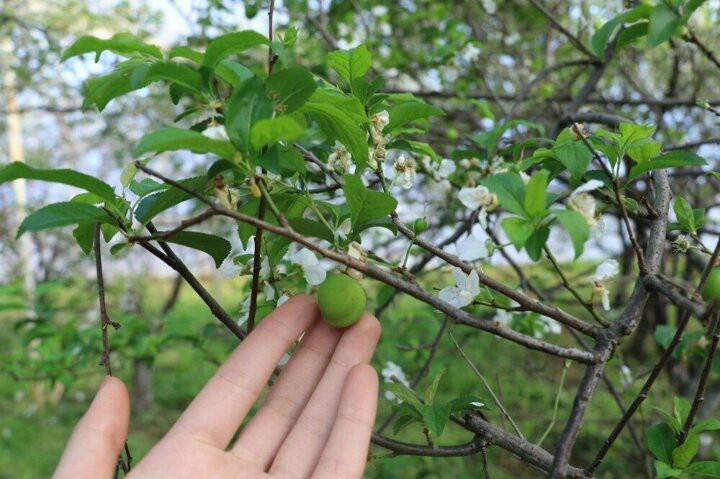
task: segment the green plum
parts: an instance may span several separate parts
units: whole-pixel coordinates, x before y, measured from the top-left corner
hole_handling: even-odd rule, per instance
[[[365,309],[366,303],[366,296],[364,291],[356,280],[345,274],[339,274],[328,277],[319,287],[317,298],[322,317],[329,325],[338,328],[342,328],[350,326],[358,321],[361,317]]]
[[[711,301],[712,300],[720,302],[720,267],[714,267],[709,276],[704,288],[702,292],[702,298],[707,301]]]

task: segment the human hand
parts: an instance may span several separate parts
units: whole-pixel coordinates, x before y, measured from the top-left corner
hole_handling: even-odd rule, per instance
[[[378,384],[377,375],[369,363],[381,332],[378,320],[366,313],[358,323],[344,330],[335,329],[320,320],[316,301],[308,296],[296,296],[265,318],[231,355],[195,398],[170,430],[128,474],[131,479],[154,478],[272,478],[360,478],[363,472],[377,404]],[[129,417],[128,391],[119,379],[107,376],[88,411],[76,426],[54,475],[55,479],[112,477],[118,458],[127,436]],[[231,441],[264,387],[281,357],[304,331],[302,340],[256,414],[249,421],[231,446]]]

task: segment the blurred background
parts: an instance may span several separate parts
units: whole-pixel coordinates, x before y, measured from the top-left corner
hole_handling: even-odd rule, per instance
[[[532,120],[552,131],[587,74],[587,63],[579,62],[574,48],[529,1],[339,0],[293,1],[277,1],[275,21],[278,31],[297,26],[296,62],[324,73],[328,51],[364,43],[373,54],[375,71],[385,77],[386,91],[410,91],[445,110],[448,116],[432,124],[426,141],[444,156],[463,147],[469,135],[490,131],[509,117]],[[38,167],[75,168],[116,185],[138,139],[151,128],[168,124],[176,113],[160,87],[141,90],[114,101],[101,113],[82,109],[84,82],[92,75],[108,71],[117,58],[105,54],[97,64],[89,55],[60,63],[60,52],[81,34],[105,38],[126,30],[166,50],[179,42],[203,48],[209,38],[235,30],[267,31],[267,2],[220,0],[0,0],[0,164],[19,160]],[[75,193],[68,188],[18,180],[0,190],[0,478],[48,478],[69,435],[102,378],[94,264],[76,245],[69,228],[15,238],[16,228],[30,210]],[[131,388],[134,415],[128,444],[137,459],[160,437],[236,343],[188,287],[164,265],[137,248],[129,248],[105,260],[111,316],[123,326],[111,334],[114,368]],[[694,100],[720,101],[717,70],[690,45],[674,40],[658,49],[627,49],[609,67],[581,112],[588,115],[607,114],[659,125],[659,135],[667,146],[687,146],[715,165],[720,155],[720,130]],[[529,438],[540,439],[550,427],[544,447],[551,447],[561,430],[555,423],[562,424],[583,368],[570,367],[485,335],[459,329],[453,332],[477,366],[484,372]],[[436,351],[430,348],[440,329],[433,310],[400,296],[382,315],[386,332],[373,365],[380,371],[391,363],[419,382],[449,366],[442,385],[448,395],[481,394],[476,375],[446,336]],[[480,458],[388,458],[378,449],[366,477],[480,477]],[[620,395],[631,399],[661,348],[653,335],[662,318],[651,319],[610,364],[608,374],[621,386]],[[555,18],[583,40],[628,6],[620,1],[544,1]],[[249,277],[215,267],[208,258],[183,249],[180,256],[228,310],[240,317]],[[629,266],[633,255],[619,234],[616,218],[610,218],[581,260],[572,265],[571,279],[590,295],[589,276],[600,258],[616,257]],[[579,464],[587,461],[620,415],[608,391],[600,390],[577,446]],[[692,342],[677,357],[678,366],[659,382],[638,420],[638,429],[655,414],[652,408],[690,387],[687,361],[692,361]],[[645,468],[627,433],[599,471],[597,477],[644,477]],[[675,185],[716,218],[718,180],[691,174],[673,179]],[[712,51],[720,47],[720,0],[707,0],[692,20],[695,29]],[[540,476],[500,449],[490,449],[489,458],[494,478]],[[407,193],[420,211],[429,215],[446,213],[430,187]],[[161,158],[179,174],[191,174],[198,163],[192,155],[173,154]],[[526,274],[550,289],[557,281],[545,267],[528,265]],[[449,429],[440,442],[451,444],[471,439],[467,432]],[[183,209],[161,215],[159,229],[178,222]],[[709,437],[702,446],[705,456],[720,456],[720,447]],[[495,274],[512,282],[512,273],[500,259]],[[383,401],[377,424],[388,418],[393,402]],[[448,283],[446,271],[436,271],[438,288]],[[417,431],[404,431],[400,438],[418,440]],[[567,237],[553,236],[554,245],[569,245]],[[230,225],[214,225],[234,238]],[[718,394],[708,407],[717,412]],[[447,230],[431,231],[440,240]]]

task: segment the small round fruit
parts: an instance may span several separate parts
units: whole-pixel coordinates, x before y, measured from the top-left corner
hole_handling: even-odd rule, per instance
[[[428,224],[427,220],[424,216],[423,218],[419,218],[415,220],[413,227],[415,234],[420,234],[426,230],[427,230],[428,226]]]
[[[344,274],[339,274],[328,277],[319,287],[317,297],[322,317],[329,325],[339,328],[347,327],[357,322],[363,314],[366,304],[366,299],[365,292],[356,280]]]
[[[704,288],[702,292],[702,298],[707,301],[711,301],[712,300],[720,302],[720,267],[714,267],[709,276]]]

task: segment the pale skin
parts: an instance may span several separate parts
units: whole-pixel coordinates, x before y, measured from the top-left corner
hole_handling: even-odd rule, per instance
[[[296,296],[265,318],[236,349],[195,398],[168,432],[128,474],[131,479],[168,477],[173,478],[316,478],[353,479],[362,478],[377,407],[378,381],[376,373],[369,363],[380,335],[379,321],[367,313],[355,325],[341,330],[329,326],[320,319],[316,301],[308,296]],[[127,438],[130,408],[127,389],[118,378],[107,376],[89,409],[75,428],[53,477],[57,479],[112,478],[119,455]],[[302,340],[260,407],[232,443],[233,438],[262,391],[281,357],[303,333]]]

